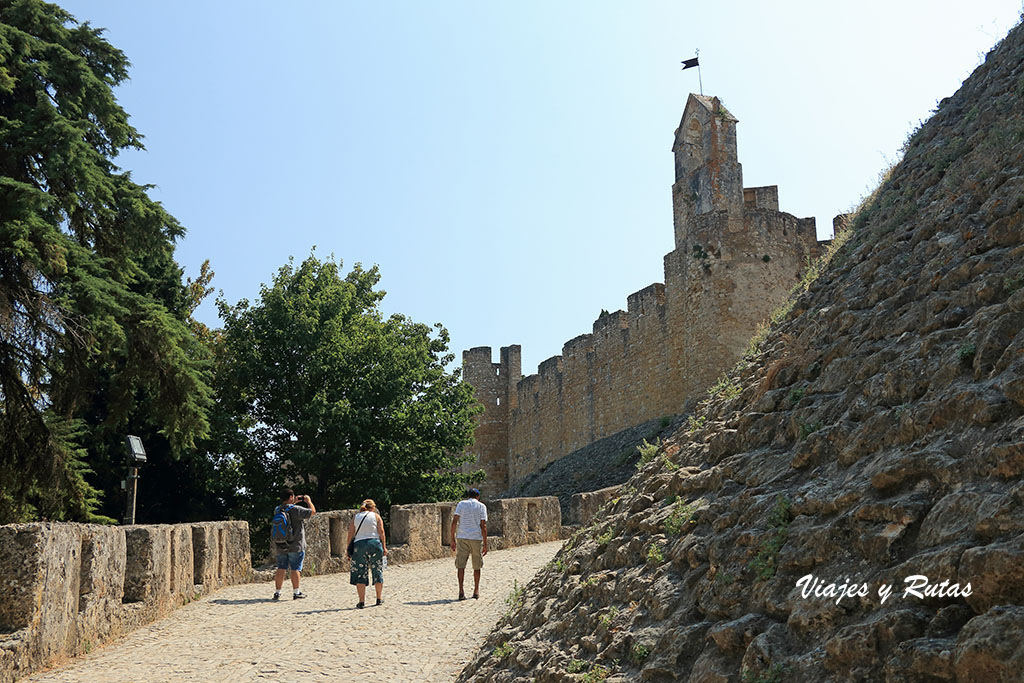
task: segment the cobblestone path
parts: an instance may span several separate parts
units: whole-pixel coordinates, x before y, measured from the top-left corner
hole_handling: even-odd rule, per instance
[[[560,541],[490,552],[485,558],[479,600],[458,601],[453,559],[433,560],[389,567],[385,574],[384,606],[373,606],[373,588],[368,586],[368,607],[357,611],[355,588],[348,584],[348,573],[302,578],[302,588],[310,597],[293,602],[287,579],[280,603],[271,601],[272,583],[248,584],[224,588],[63,667],[46,671],[24,680],[74,682],[205,681],[349,681],[452,682],[503,613],[515,579],[522,586],[556,554]],[[467,570],[467,595],[472,593],[472,569]]]

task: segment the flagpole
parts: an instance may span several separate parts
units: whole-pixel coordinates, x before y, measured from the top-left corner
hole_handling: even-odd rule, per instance
[[[702,82],[699,59],[699,47],[695,51],[696,56],[698,60],[697,64],[699,81],[700,93],[703,97]]]

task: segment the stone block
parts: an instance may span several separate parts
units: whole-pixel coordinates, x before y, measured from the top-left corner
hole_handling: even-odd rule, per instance
[[[46,527],[41,524],[20,524],[0,527],[0,565],[5,569],[0,575],[0,631],[15,631],[29,626],[36,605],[43,590],[42,584],[45,573],[44,558],[44,548],[46,541]]]
[[[304,563],[305,570],[310,573],[321,573],[331,560],[330,535],[330,516],[326,514],[316,514],[304,521],[304,530],[306,542],[306,547]]]
[[[527,509],[527,524],[528,542],[535,543],[558,540],[561,532],[561,511],[558,499],[553,496],[545,496],[520,499],[526,503]]]
[[[528,524],[528,506],[525,499],[501,499],[486,502],[488,513],[488,536],[501,536],[504,540],[504,547],[512,547],[525,544],[527,540]]]
[[[193,580],[195,585],[202,585],[205,591],[252,580],[253,573],[248,524],[244,522],[204,522],[190,525],[192,535],[193,557]]]
[[[77,632],[75,621],[78,613],[79,575],[81,556],[81,524],[50,524],[27,525],[28,537],[22,539],[32,544],[21,547],[37,557],[35,565],[38,574],[28,577],[27,590],[21,594],[30,601],[27,606],[28,650],[30,661],[45,662],[75,649]],[[8,566],[5,562],[5,574]]]
[[[442,545],[441,508],[435,502],[425,504],[397,505],[391,508],[391,545],[406,546],[400,554],[404,561],[415,561],[443,556],[445,549]]]
[[[126,545],[126,564],[123,601],[127,603],[158,603],[170,597],[171,554],[171,527],[166,525],[139,526],[125,527]]]
[[[588,525],[598,510],[610,500],[618,495],[621,486],[612,486],[600,490],[572,495],[570,504],[569,523],[581,526]]]
[[[121,619],[126,560],[126,541],[124,531],[121,527],[83,525],[81,540],[81,557],[79,575],[78,613],[77,617],[79,639],[100,642],[122,632]]]
[[[217,524],[223,531],[222,551],[224,559],[224,570],[222,574],[223,585],[231,585],[250,581],[252,576],[252,569],[248,523],[241,521],[217,522]]]
[[[169,580],[169,592],[172,598],[177,601],[183,598],[191,598],[194,592],[194,561],[192,536],[190,525],[168,525],[169,543],[169,556],[170,562],[168,570]]]

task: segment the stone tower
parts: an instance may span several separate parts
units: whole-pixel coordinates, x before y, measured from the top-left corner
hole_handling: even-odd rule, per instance
[[[508,464],[510,411],[518,404],[515,386],[521,378],[521,347],[517,345],[500,348],[500,363],[492,363],[491,347],[476,347],[463,352],[463,379],[474,387],[476,399],[483,405],[483,412],[477,416],[477,427],[474,433],[474,444],[471,450],[476,456],[476,463],[465,468],[466,470],[483,469],[487,474],[487,480],[479,486],[484,496],[492,496],[504,490],[508,484]]]
[[[758,326],[784,301],[810,259],[819,253],[814,218],[801,219],[779,210],[777,186],[745,188],[737,151],[737,120],[717,98],[690,94],[674,137],[675,180],[672,187],[675,249],[664,257],[664,283],[655,283],[627,297],[627,309],[600,316],[590,331],[565,343],[561,354],[542,361],[536,374],[520,378],[520,346],[501,348],[501,363],[492,364],[490,347],[473,348],[463,354],[464,376],[476,389],[476,396],[484,406],[472,451],[489,478],[483,492],[491,495],[574,450],[622,430],[653,419],[682,412],[687,402],[698,397],[741,357]]]
[[[717,97],[708,97],[690,94],[680,124],[676,132],[672,150],[675,158],[675,181],[672,189],[674,213],[675,244],[678,249],[695,216],[723,210],[734,220],[733,230],[738,230],[742,223],[743,199],[742,166],[738,161],[736,137],[736,119],[725,108]]]
[[[799,219],[778,209],[778,186],[743,188],[742,165],[738,162],[736,129],[738,121],[717,98],[690,94],[674,138],[675,181],[672,187],[675,249],[665,257],[666,298],[671,328],[682,333],[669,342],[676,361],[671,368],[671,384],[688,397],[704,390],[741,357],[757,327],[784,300],[811,258],[819,255],[814,218]]]

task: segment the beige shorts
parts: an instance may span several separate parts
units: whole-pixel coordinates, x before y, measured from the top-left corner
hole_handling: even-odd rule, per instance
[[[477,540],[458,538],[456,540],[456,569],[465,569],[470,556],[472,556],[472,564],[474,570],[479,570],[483,567],[482,544],[483,540]]]

